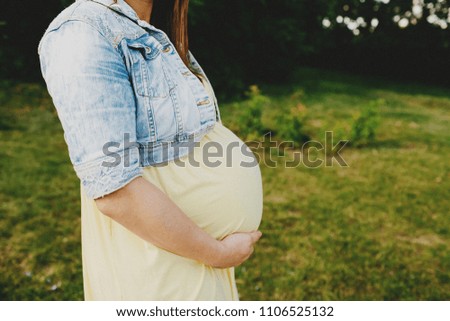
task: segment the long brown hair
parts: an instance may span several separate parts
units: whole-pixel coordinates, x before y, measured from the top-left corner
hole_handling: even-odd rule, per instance
[[[188,35],[188,10],[189,0],[154,0],[152,14],[151,23],[156,27],[162,30],[167,34],[174,45],[183,62],[188,66],[188,60],[187,56],[189,48]]]

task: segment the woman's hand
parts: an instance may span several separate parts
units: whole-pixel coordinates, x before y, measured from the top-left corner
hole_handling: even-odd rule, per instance
[[[261,231],[255,231],[251,232],[242,232],[230,234],[220,241],[220,249],[211,266],[218,268],[227,268],[237,266],[241,264],[249,258],[253,252],[255,243],[259,240],[262,235]]]

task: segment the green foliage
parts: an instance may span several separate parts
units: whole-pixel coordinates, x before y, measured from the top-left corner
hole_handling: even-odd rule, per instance
[[[360,146],[369,145],[374,143],[376,138],[376,131],[380,124],[380,119],[379,110],[382,105],[384,105],[384,100],[378,100],[376,101],[371,101],[364,107],[362,112],[355,119],[352,126],[350,144],[356,146]]]
[[[253,0],[249,1],[233,0],[191,0],[189,12],[190,37],[189,42],[192,50],[208,74],[219,96],[233,97],[241,93],[249,84],[265,82],[287,82],[294,69],[300,65],[310,65],[381,74],[437,82],[448,81],[450,46],[450,29],[445,21],[450,0],[427,0],[421,19],[411,14],[411,0],[400,0],[387,3],[355,0],[317,0],[313,1],[273,0]],[[64,8],[75,1],[71,0],[23,1],[3,0],[0,15],[0,76],[27,80],[41,78],[37,50],[38,43],[49,23]],[[338,16],[357,21],[364,19],[358,27],[358,35],[354,36],[355,29],[345,22],[337,23]],[[393,20],[394,15],[410,21],[408,28],[402,29]],[[372,18],[379,22],[379,26],[375,28],[371,25]],[[324,28],[322,22],[326,18],[331,27]],[[428,24],[427,19],[430,15],[435,22]],[[16,19],[20,12],[21,19]]]
[[[292,94],[288,102],[289,106],[281,108],[279,106],[270,130],[263,120],[272,105],[271,99],[267,96],[262,94],[258,86],[252,85],[246,93],[247,99],[239,104],[239,108],[238,115],[234,124],[236,130],[241,138],[248,141],[253,140],[261,140],[263,135],[269,131],[275,134],[276,138],[280,141],[286,141],[293,142],[295,147],[299,147],[310,137],[304,133],[304,125],[306,117],[306,108],[301,102],[303,91],[298,91]]]
[[[238,116],[239,133],[242,139],[251,140],[255,140],[260,139],[260,136],[263,132],[262,116],[265,106],[270,102],[269,98],[261,94],[260,90],[257,85],[252,85],[246,93],[248,99],[244,101],[241,105],[240,112]]]
[[[310,138],[304,132],[304,125],[306,117],[307,111],[306,107],[302,103],[303,91],[301,90],[296,92],[292,95],[290,100],[294,103],[294,107],[292,107],[287,111],[280,111],[277,118],[277,126],[275,131],[277,136],[278,140],[293,142],[293,147],[299,147]]]

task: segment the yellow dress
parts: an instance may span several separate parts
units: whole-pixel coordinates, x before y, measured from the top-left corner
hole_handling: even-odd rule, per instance
[[[234,274],[234,268],[217,269],[163,250],[140,238],[100,212],[92,199],[88,198],[81,187],[82,219],[82,253],[85,300],[239,300]],[[171,162],[164,166],[148,167],[144,168],[144,178],[155,185],[170,197],[198,226],[217,239],[238,231],[252,231],[258,229],[262,215],[262,183],[259,165],[248,147],[231,131],[219,122],[216,122],[215,127],[201,139],[200,146],[195,147],[191,154],[180,159],[184,167],[176,162]],[[209,146],[209,155],[216,152],[218,144],[222,146],[224,151],[220,157],[206,157],[205,147]],[[218,166],[210,166],[215,162]],[[187,161],[190,156],[192,161]]]

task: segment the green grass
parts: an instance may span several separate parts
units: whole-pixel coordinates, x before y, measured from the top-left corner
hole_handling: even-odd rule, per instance
[[[372,101],[383,98],[385,103],[379,106],[380,125],[377,130],[376,140],[363,148],[346,147],[342,155],[350,167],[286,168],[283,164],[291,153],[277,157],[277,168],[262,166],[264,193],[263,235],[252,258],[237,269],[237,281],[242,300],[450,300],[450,219],[449,215],[450,95],[447,90],[410,84],[401,84],[303,68],[290,86],[261,86],[262,93],[270,99],[263,107],[262,121],[265,128],[277,129],[277,115],[299,105],[305,112],[303,131],[314,140],[323,141],[325,131],[334,131],[338,138],[349,138],[354,118]],[[1,83],[0,91],[0,300],[79,300],[83,299],[80,241],[79,183],[70,164],[60,123],[43,86],[34,84],[17,85]],[[244,100],[221,105],[223,123],[239,133],[238,113],[247,105]],[[262,158],[268,155],[260,152]]]

